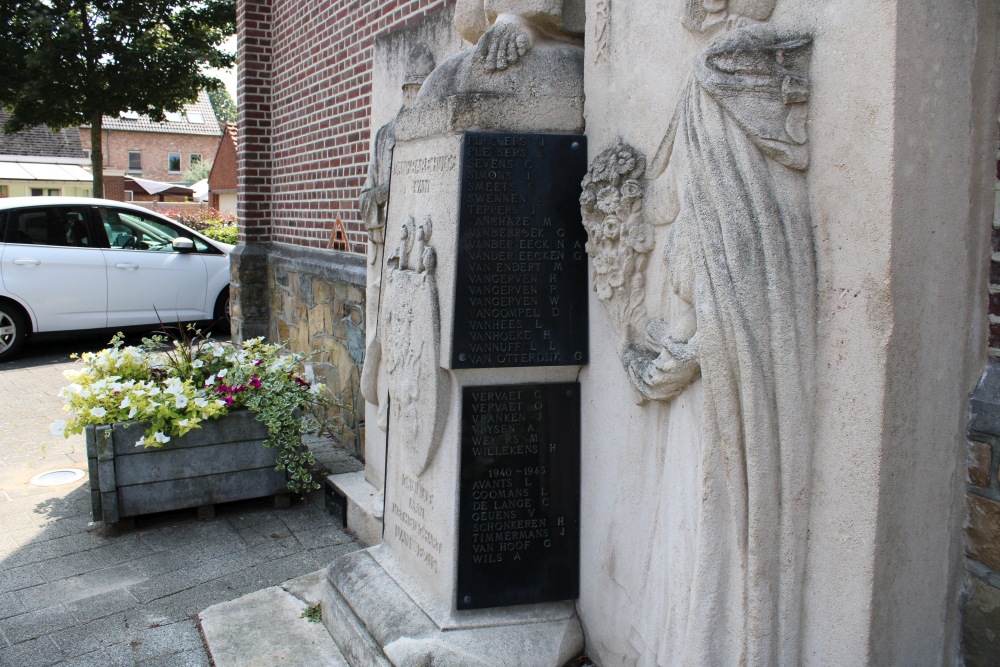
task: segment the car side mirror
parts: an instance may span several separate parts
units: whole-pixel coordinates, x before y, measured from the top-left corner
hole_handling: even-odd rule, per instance
[[[194,249],[194,244],[191,239],[184,237],[177,237],[172,240],[173,251],[184,253],[192,252]]]

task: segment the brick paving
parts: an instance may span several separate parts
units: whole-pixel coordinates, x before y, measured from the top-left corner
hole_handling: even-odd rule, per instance
[[[72,366],[71,350],[100,348],[105,340],[37,344],[21,359],[0,365],[0,667],[90,666],[209,666],[195,615],[209,606],[318,570],[338,556],[360,547],[324,509],[322,492],[315,492],[287,509],[273,509],[268,499],[217,506],[215,519],[198,520],[193,509],[139,518],[133,530],[122,530],[91,522],[87,480],[51,487],[32,486],[27,482],[38,473],[67,466],[87,470],[83,436],[52,437],[48,425],[62,415],[57,391],[66,383],[62,372]],[[325,442],[312,443],[323,463],[335,473],[359,469],[360,465]]]

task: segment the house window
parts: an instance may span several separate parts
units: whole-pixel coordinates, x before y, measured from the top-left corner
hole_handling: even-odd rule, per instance
[[[169,153],[168,158],[168,172],[181,172],[181,153]]]
[[[9,192],[8,187],[7,185],[0,185],[0,198],[5,198],[9,196]]]
[[[189,123],[196,124],[202,124],[205,122],[203,113],[197,112],[187,112],[187,118]]]
[[[49,188],[47,191],[47,195],[50,196],[60,196],[61,194],[61,189],[57,188]]]
[[[128,171],[142,171],[142,155],[141,151],[128,151]]]
[[[165,117],[168,122],[183,122],[183,115],[179,112],[166,112]]]
[[[44,189],[40,188],[30,188],[31,196],[35,197],[36,196],[44,196]]]
[[[83,150],[84,156],[88,161],[91,157],[91,152],[88,148]]]
[[[193,166],[202,162],[202,155],[199,153],[191,153],[189,156],[190,165]]]

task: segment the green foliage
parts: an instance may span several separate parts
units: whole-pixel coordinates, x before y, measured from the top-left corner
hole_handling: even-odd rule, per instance
[[[322,622],[322,602],[318,602],[307,606],[301,614],[299,618],[306,618],[309,622],[318,623]]]
[[[288,489],[300,494],[320,487],[311,474],[316,460],[301,441],[304,434],[335,431],[335,427],[320,418],[339,406],[324,385],[315,381],[306,362],[310,355],[289,353],[282,345],[264,343],[262,337],[246,341],[242,346],[224,345],[194,330],[194,339],[169,340],[160,335],[144,339],[142,345],[124,347],[122,334],[115,335],[108,350],[81,355],[82,369],[66,372],[71,383],[61,391],[68,419],[52,424],[53,435],[80,434],[87,425],[135,421],[148,423],[145,433],[135,446],[159,447],[197,427],[207,419],[219,418],[232,409],[248,408],[269,431],[263,446],[278,448],[277,467],[288,472]]]
[[[221,212],[211,207],[206,206],[195,210],[189,209],[167,209],[163,211],[165,215],[196,231],[201,231],[222,226],[236,226],[236,217],[230,212]]]
[[[221,121],[235,123],[237,119],[237,107],[232,97],[229,92],[223,85],[219,87],[209,91],[208,95],[217,118]]]
[[[208,178],[212,168],[213,162],[211,161],[201,160],[203,161],[194,162],[182,176],[183,182],[192,183]]]
[[[207,229],[201,232],[206,236],[214,240],[235,246],[238,242],[238,228],[234,225],[231,226],[218,226]]]
[[[204,207],[197,210],[170,209],[163,212],[168,216],[190,228],[199,231],[210,238],[226,243],[234,245],[238,242],[238,231],[236,223],[236,217],[230,212],[222,212],[210,207]]]
[[[4,129],[11,132],[42,124],[55,129],[89,124],[100,130],[102,116],[130,110],[164,121],[164,112],[180,110],[184,103],[195,100],[200,90],[220,87],[220,81],[203,73],[205,67],[225,69],[233,65],[235,57],[221,48],[225,39],[236,31],[235,0],[20,0],[0,3],[0,82],[0,104],[12,113]],[[92,151],[95,192],[102,181],[100,150]]]

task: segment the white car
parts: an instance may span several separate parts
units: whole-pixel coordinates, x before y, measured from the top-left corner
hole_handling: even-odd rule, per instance
[[[0,199],[0,362],[14,356],[29,336],[60,332],[130,328],[182,322],[221,320],[228,317],[230,269],[229,254],[234,247],[210,239],[162,215],[128,203],[97,199],[68,197],[23,197]]]

